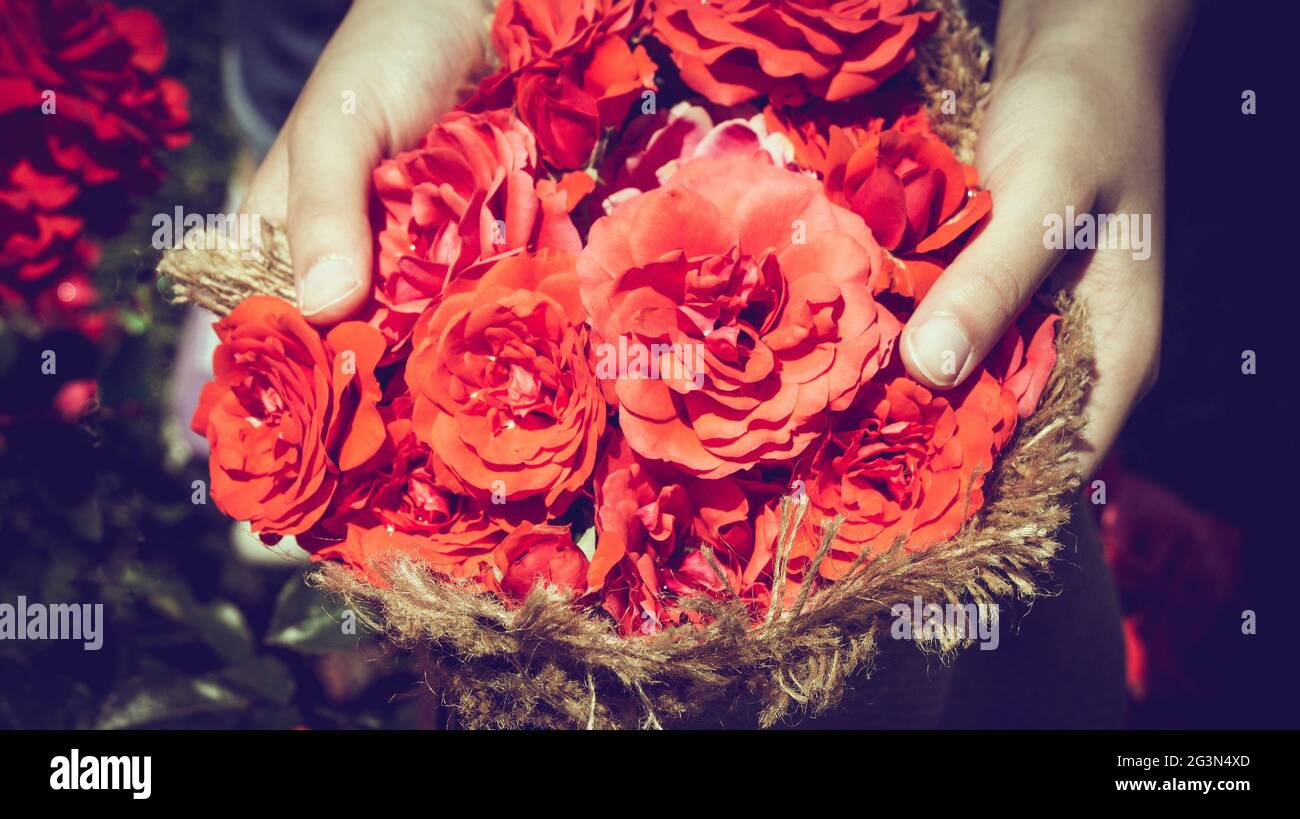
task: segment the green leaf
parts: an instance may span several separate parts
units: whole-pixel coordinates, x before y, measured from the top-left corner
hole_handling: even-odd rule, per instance
[[[123,583],[130,589],[143,596],[150,605],[169,619],[188,628],[224,660],[228,663],[239,663],[251,659],[255,654],[254,638],[241,610],[230,601],[218,600],[208,603],[198,603],[186,583],[173,576],[157,573],[138,565],[128,567],[123,574]]]
[[[204,606],[197,607],[194,611],[190,623],[206,643],[224,659],[229,662],[236,662],[251,656],[254,651],[254,638],[241,610],[230,601],[219,600]]]
[[[95,728],[107,730],[128,728],[198,715],[247,708],[251,701],[237,693],[229,686],[210,676],[188,678],[179,677],[162,681],[130,680],[106,698]]]
[[[119,322],[126,332],[134,336],[139,336],[144,334],[148,331],[150,324],[148,315],[137,311],[129,310],[123,310],[118,313]]]
[[[215,673],[189,677],[177,674],[151,678],[135,678],[126,682],[106,698],[95,727],[106,730],[129,728],[193,717],[247,709],[258,702],[284,705],[292,699],[294,691],[293,678],[285,665],[274,658],[264,657]]]
[[[334,651],[354,649],[362,629],[354,614],[345,610],[343,604],[326,594],[307,586],[302,576],[295,574],[288,580],[279,593],[266,638],[266,644],[282,646],[305,654],[322,654]],[[355,628],[355,633],[346,633],[350,627]]]
[[[220,681],[241,693],[250,696],[259,701],[279,705],[288,704],[293,697],[295,689],[294,679],[287,665],[274,657],[260,657],[252,661],[225,669],[217,675]]]

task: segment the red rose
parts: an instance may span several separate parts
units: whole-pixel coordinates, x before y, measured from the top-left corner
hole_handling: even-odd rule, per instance
[[[836,101],[874,90],[914,57],[916,44],[930,34],[937,22],[937,12],[913,12],[914,0],[725,0],[703,3],[692,0],[657,0],[654,17],[654,34],[668,47],[685,83],[713,102],[731,106],[766,94],[781,102],[798,103],[810,97]]]
[[[97,295],[88,274],[98,259],[98,246],[84,237],[85,231],[116,232],[124,226],[123,195],[151,192],[163,173],[156,152],[186,144],[186,91],[178,81],[158,76],[166,53],[161,27],[152,13],[82,0],[0,0],[0,303],[20,305],[45,326],[74,327],[95,341],[108,323],[108,315],[97,310]]]
[[[770,132],[783,134],[792,142],[795,161],[800,168],[822,176],[825,169],[829,152],[829,138],[832,128],[848,129],[855,138],[864,139],[880,133],[886,125],[884,118],[874,115],[874,106],[869,103],[878,95],[860,97],[847,103],[825,104],[795,108],[784,108],[767,105],[763,111],[765,125]]]
[[[562,75],[531,74],[519,80],[518,104],[521,117],[535,129],[544,154],[550,163],[561,168],[577,168],[585,165],[599,137],[601,124],[596,101],[571,79]]]
[[[99,297],[88,276],[99,259],[99,246],[83,237],[84,221],[63,210],[79,190],[61,175],[43,176],[25,159],[19,159],[7,169],[0,165],[0,262],[0,305],[16,305],[32,315],[45,326],[75,327],[92,339],[97,338],[105,322],[104,316],[94,311]]]
[[[536,137],[546,160],[556,168],[571,169],[585,166],[603,129],[620,125],[642,92],[654,89],[655,65],[641,46],[632,49],[628,44],[645,23],[642,0],[574,0],[544,3],[521,0],[501,0],[492,25],[492,43],[503,65],[499,72],[485,80],[465,108],[472,111],[514,105]]]
[[[612,380],[622,432],[640,455],[670,462],[699,477],[720,477],[764,463],[789,463],[825,428],[827,412],[847,408],[861,385],[871,379],[889,354],[899,329],[896,319],[873,299],[882,264],[881,251],[859,218],[827,201],[817,181],[751,157],[696,160],[683,164],[665,186],[626,201],[594,224],[578,264],[584,302],[592,317],[594,341],[598,342],[597,375]],[[605,372],[611,349],[653,355],[650,372]]]
[[[63,175],[42,175],[26,158],[19,158],[7,168],[0,163],[0,259],[0,305],[19,307],[47,327],[73,327],[93,341],[97,341],[107,323],[106,314],[97,311],[98,295],[89,275],[99,260],[99,245],[84,238],[84,221],[64,210],[80,191]]]
[[[78,246],[83,243],[84,220],[66,212],[66,208],[79,193],[79,188],[62,174],[42,175],[27,158],[15,158],[12,164],[0,165],[0,231],[3,236],[0,252],[0,287],[13,290],[12,300],[20,300],[20,291],[49,276],[68,272],[78,256]]]
[[[514,529],[499,546],[495,553],[497,571],[501,574],[500,588],[503,593],[517,599],[523,599],[538,581],[567,590],[571,594],[581,594],[585,591],[588,559],[574,543],[568,526],[536,525],[526,522]]]
[[[453,578],[482,579],[485,590],[496,589],[491,555],[507,533],[476,501],[452,492],[439,482],[431,465],[431,451],[413,435],[410,418],[411,400],[403,395],[379,411],[387,419],[385,444],[368,462],[343,474],[327,515],[308,532],[298,535],[297,542],[318,560],[338,559],[375,582],[383,582],[376,567],[385,560],[401,554],[420,559],[435,571]]]
[[[473,275],[502,255],[541,248],[577,253],[582,243],[567,214],[574,204],[567,189],[545,179],[538,180],[535,142],[528,128],[508,111],[492,111],[480,114],[450,113],[428,133],[420,147],[384,161],[374,173],[375,190],[385,212],[385,225],[379,236],[376,291],[377,307],[370,322],[381,328],[394,349],[405,342],[417,317],[440,296],[446,283],[457,276]]]
[[[769,593],[770,565],[779,523],[774,507],[779,488],[743,478],[696,479],[668,465],[639,457],[619,433],[612,433],[595,476],[597,546],[587,576],[588,587],[601,590],[602,606],[616,619],[623,634],[650,633],[668,625],[699,619],[698,613],[684,609],[678,601],[701,593],[719,599],[735,596],[745,601],[755,613],[765,611]],[[716,570],[699,547],[706,543],[713,552]]]
[[[554,511],[583,486],[594,465],[597,447],[605,426],[606,409],[587,359],[586,313],[578,296],[573,257],[561,253],[510,257],[497,263],[478,280],[454,280],[439,305],[423,314],[415,329],[405,376],[414,399],[414,433],[433,450],[450,486],[485,503],[537,498]]]
[[[279,535],[303,533],[321,518],[333,497],[340,473],[366,462],[384,441],[384,426],[376,407],[381,392],[373,370],[383,352],[383,340],[377,331],[362,322],[345,322],[334,327],[324,339],[289,304],[271,296],[254,296],[241,303],[229,316],[213,325],[221,341],[214,355],[215,379],[204,387],[191,427],[207,437],[210,445],[211,495],[223,511],[235,519],[250,521],[254,532]]]
[[[989,193],[972,191],[967,171],[947,146],[932,133],[891,130],[859,140],[849,131],[832,127],[829,156],[823,174],[828,196],[862,216],[883,248],[897,252],[926,252],[944,247],[975,224],[989,209]]]
[[[678,535],[690,531],[692,510],[684,487],[674,482],[662,483],[649,474],[655,467],[638,459],[617,432],[611,434],[605,455],[598,466],[594,481],[596,505],[596,550],[588,570],[588,588],[599,589],[603,607],[616,621],[622,634],[653,633],[669,623],[668,604],[664,597],[660,567],[674,552]]]
[[[813,452],[803,473],[810,505],[808,522],[814,525],[840,514],[845,516],[836,544],[821,567],[821,575],[836,580],[862,551],[878,553],[889,548],[897,537],[906,536],[908,550],[922,550],[955,534],[969,515],[983,506],[982,486],[996,455],[1009,438],[1016,422],[1015,403],[990,374],[983,370],[959,389],[937,395],[904,375],[868,385],[851,410],[834,418],[830,429]],[[807,538],[806,547],[814,549],[815,538]]]
[[[982,363],[1013,397],[1020,418],[1028,418],[1035,410],[1056,361],[1055,336],[1061,317],[1057,314],[1047,312],[1035,304],[1029,304]]]
[[[693,531],[689,540],[678,543],[679,549],[667,563],[663,571],[664,586],[677,601],[703,594],[717,600],[739,598],[755,618],[766,612],[771,597],[772,561],[779,532],[779,500],[782,487],[760,480],[754,472],[724,478],[687,480],[685,486],[693,506]],[[669,611],[680,621],[703,622],[700,613],[674,604]],[[711,563],[701,547],[702,543],[709,546],[714,559]]]

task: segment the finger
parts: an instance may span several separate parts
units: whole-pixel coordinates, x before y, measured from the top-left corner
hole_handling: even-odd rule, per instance
[[[281,129],[270,149],[253,175],[239,208],[239,212],[257,216],[277,225],[284,225],[287,217],[288,171],[287,134],[285,129]]]
[[[1091,205],[1091,195],[1084,186],[1069,181],[1071,175],[1050,163],[1025,162],[1003,179],[993,193],[993,215],[987,227],[957,256],[922,300],[903,331],[900,347],[903,362],[912,375],[929,386],[942,389],[960,384],[990,351],[1030,297],[1064,254],[1045,241],[1045,222],[1048,214],[1066,215],[1067,206],[1084,213]]]
[[[345,93],[357,87],[356,77],[328,72],[312,76],[287,125],[288,217],[285,227],[293,261],[300,311],[313,323],[328,324],[344,319],[365,301],[371,282],[372,237],[367,213],[371,171],[381,157],[383,130],[360,113],[341,104]]]

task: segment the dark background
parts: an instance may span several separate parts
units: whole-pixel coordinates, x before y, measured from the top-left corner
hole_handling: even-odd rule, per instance
[[[1168,260],[1160,380],[1136,409],[1120,442],[1126,466],[1171,488],[1195,506],[1235,524],[1243,532],[1241,607],[1223,612],[1205,646],[1192,658],[1201,693],[1133,709],[1133,725],[1156,727],[1297,727],[1294,615],[1297,541],[1295,536],[1300,462],[1294,382],[1297,375],[1296,252],[1291,243],[1300,233],[1295,219],[1297,94],[1293,91],[1296,5],[1283,2],[1215,2],[1203,4],[1169,99],[1167,138]],[[1258,635],[1242,637],[1240,608],[1253,609],[1258,616]],[[1257,375],[1242,375],[1242,351],[1257,352]],[[1258,114],[1242,114],[1242,92],[1256,91]]]

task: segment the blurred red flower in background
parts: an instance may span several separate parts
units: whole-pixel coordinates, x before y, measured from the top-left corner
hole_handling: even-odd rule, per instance
[[[1105,554],[1114,572],[1124,612],[1129,691],[1138,701],[1194,693],[1196,676],[1190,665],[1198,645],[1207,637],[1215,621],[1236,594],[1242,533],[1221,519],[1196,508],[1175,493],[1124,468],[1119,455],[1112,455],[1097,476],[1105,490],[1105,503],[1094,502]]]
[[[159,155],[188,143],[188,93],[183,84],[160,73],[167,52],[161,24],[151,12],[84,0],[0,0],[0,238],[0,307],[28,313],[43,327],[72,327],[97,341],[109,318],[100,308],[91,274],[99,258],[98,246],[87,233],[111,234],[121,229],[130,197],[152,193],[164,175]]]

